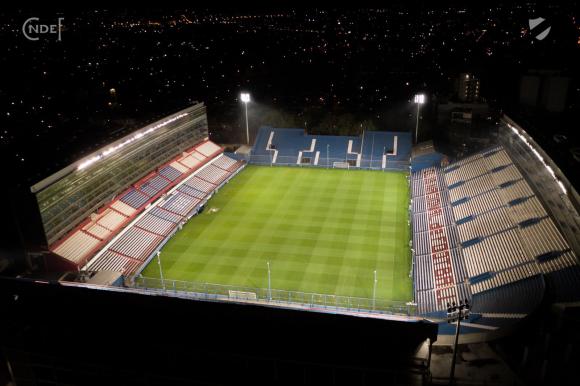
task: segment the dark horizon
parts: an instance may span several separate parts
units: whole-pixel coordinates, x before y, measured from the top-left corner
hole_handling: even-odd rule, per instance
[[[557,114],[533,113],[566,125],[578,110],[578,33],[574,29],[574,3],[547,6],[502,4],[484,5],[425,4],[413,8],[400,3],[382,10],[294,10],[290,8],[243,12],[235,10],[120,10],[108,11],[16,12],[4,15],[6,23],[0,32],[7,43],[7,54],[2,60],[9,75],[0,97],[4,110],[1,144],[6,162],[19,170],[29,186],[92,151],[149,122],[200,101],[207,105],[211,136],[221,143],[242,142],[242,109],[237,97],[241,90],[251,91],[254,104],[249,110],[252,129],[274,123],[311,130],[334,132],[332,126],[340,121],[349,133],[357,122],[367,122],[378,130],[407,131],[413,127],[412,94],[426,92],[431,103],[425,113],[425,125],[433,127],[432,137],[445,137],[434,121],[436,103],[454,97],[454,79],[461,73],[472,73],[481,79],[481,99],[494,109],[515,114],[529,114],[518,105],[520,77],[533,70],[548,70],[571,79],[565,110]],[[27,41],[18,26],[32,14],[48,22],[58,16],[64,17],[61,42],[48,35],[37,41]],[[526,29],[528,16],[547,11],[552,28],[548,39],[535,42]],[[546,140],[552,146],[551,135],[566,134],[569,138],[568,149],[578,144],[574,130],[556,129]],[[545,123],[536,129],[543,136]]]

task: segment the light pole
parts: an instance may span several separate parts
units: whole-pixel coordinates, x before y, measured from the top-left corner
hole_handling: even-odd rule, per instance
[[[453,353],[451,368],[450,373],[450,384],[453,384],[454,380],[454,376],[456,360],[456,356],[458,343],[458,339],[460,332],[460,321],[463,319],[468,319],[470,310],[469,302],[466,298],[465,301],[461,301],[459,306],[456,306],[455,301],[450,306],[447,302],[447,321],[450,323],[457,322]]]
[[[160,274],[162,285],[164,291],[166,289],[164,279],[161,262],[160,259],[160,251],[157,251],[157,258]]]
[[[250,94],[248,93],[241,93],[240,100],[244,103],[245,109],[245,113],[246,133],[246,137],[247,143],[249,146],[250,142],[249,137],[249,132],[248,117],[247,106],[250,101]]]
[[[272,298],[271,293],[271,276],[270,267],[270,263],[268,260],[267,264],[268,270],[268,292],[269,300],[270,302]]]
[[[373,293],[373,310],[375,310],[376,294],[377,276],[377,272],[378,271],[374,270],[374,276]]]
[[[373,132],[372,142],[371,149],[370,161],[369,168],[370,169],[372,170],[372,166],[374,153],[374,145],[375,133]]]
[[[414,97],[414,101],[417,105],[416,127],[415,130],[415,143],[418,143],[418,132],[419,122],[420,110],[420,106],[425,103],[425,95],[423,94],[416,94]]]
[[[386,146],[384,146],[383,151],[383,156],[385,160],[385,164],[383,168],[383,171],[386,171],[386,159],[387,161],[386,154]]]

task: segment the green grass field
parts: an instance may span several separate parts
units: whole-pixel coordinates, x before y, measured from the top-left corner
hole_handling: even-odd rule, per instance
[[[377,269],[376,299],[407,301],[412,300],[412,284],[409,274],[411,261],[409,245],[408,206],[409,195],[406,176],[403,172],[390,172],[287,167],[274,167],[249,165],[218,192],[208,203],[204,212],[192,218],[163,248],[161,258],[165,278],[198,282],[267,288],[267,262],[270,261],[272,288],[298,291],[371,298],[373,289],[373,271]],[[160,277],[157,261],[153,260],[141,274],[146,277]]]

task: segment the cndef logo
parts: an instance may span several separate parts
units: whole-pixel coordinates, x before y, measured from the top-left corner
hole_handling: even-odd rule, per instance
[[[38,17],[31,17],[24,22],[22,27],[22,31],[24,35],[28,40],[35,41],[39,40],[39,35],[52,34],[57,34],[57,41],[61,41],[62,21],[65,19],[62,17],[57,18],[57,24],[41,24]]]

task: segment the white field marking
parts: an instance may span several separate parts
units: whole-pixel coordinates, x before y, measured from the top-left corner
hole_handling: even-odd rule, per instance
[[[361,153],[353,152],[352,150],[353,140],[349,140],[348,145],[347,154],[356,154],[357,156],[356,166],[359,167],[360,167],[360,165],[362,157],[362,147],[361,149]]]
[[[277,156],[278,154],[278,150],[274,149],[271,149],[271,146],[275,131],[271,131],[268,142],[266,146],[266,150],[272,151],[274,152],[273,155],[271,163],[276,163]]]

